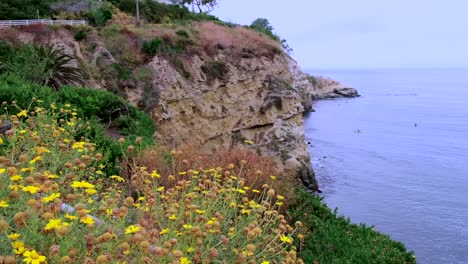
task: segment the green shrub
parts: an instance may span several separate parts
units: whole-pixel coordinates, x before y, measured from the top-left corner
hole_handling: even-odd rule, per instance
[[[144,41],[143,46],[143,52],[146,54],[151,55],[155,55],[162,52],[164,49],[165,51],[165,41],[161,38],[155,38],[149,41]]]
[[[86,31],[82,30],[78,30],[75,34],[74,37],[76,41],[82,41],[82,40],[86,39],[87,35]]]
[[[213,62],[208,62],[204,63],[201,67],[202,72],[206,75],[208,83],[212,83],[214,80],[219,79],[219,80],[224,78],[227,73],[230,71],[224,62],[212,61]]]
[[[274,40],[279,41],[280,41],[280,37],[273,33],[274,28],[273,27],[267,19],[263,18],[257,18],[250,26],[250,28],[253,29],[258,32],[265,34]]]
[[[350,220],[338,215],[337,210],[332,211],[323,201],[323,199],[319,197],[298,189],[296,197],[289,208],[289,213],[292,222],[297,221],[301,221],[310,232],[305,238],[301,251],[299,255],[306,263],[406,263],[416,263],[413,252],[408,252],[402,243],[391,240],[389,236],[374,231],[372,227],[368,227],[362,224],[361,225],[351,224]]]
[[[117,72],[117,76],[119,80],[130,80],[132,77],[132,71],[124,66],[117,63],[113,63],[112,65],[113,69]]]
[[[193,42],[189,40],[179,40],[174,44],[171,43],[162,38],[158,37],[148,41],[144,41],[143,44],[142,50],[145,54],[153,56],[157,54],[172,55],[176,55],[185,50],[187,46],[192,44]]]
[[[69,104],[76,109],[77,116],[89,122],[92,129],[86,132],[86,137],[91,139],[96,143],[98,148],[105,156],[105,161],[112,165],[107,168],[109,176],[117,172],[117,167],[118,160],[122,155],[122,147],[109,137],[106,131],[105,127],[113,127],[118,128],[120,134],[127,137],[128,144],[138,137],[142,137],[144,145],[149,145],[153,143],[153,136],[155,129],[154,123],[149,116],[128,103],[121,98],[111,93],[104,91],[95,89],[67,86],[56,92],[49,88],[33,84],[26,82],[15,76],[11,75],[0,75],[0,102],[10,102],[15,101],[17,105],[20,109],[27,109],[36,106],[48,106],[54,103],[60,108],[65,108],[65,105]],[[76,135],[78,141],[85,134]],[[33,97],[41,101],[33,102]],[[125,122],[121,122],[122,119],[128,120]],[[4,110],[0,109],[0,114]],[[123,149],[127,149],[125,145]]]
[[[5,20],[28,19],[37,19],[38,12],[41,18],[49,17],[53,14],[49,6],[54,0],[0,0],[0,20]]]

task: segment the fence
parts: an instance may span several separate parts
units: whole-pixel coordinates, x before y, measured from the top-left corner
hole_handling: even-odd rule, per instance
[[[55,24],[74,25],[83,25],[87,24],[87,20],[58,20],[42,19],[38,19],[36,20],[0,20],[0,27],[3,26],[20,26],[24,25],[43,24],[51,25]]]

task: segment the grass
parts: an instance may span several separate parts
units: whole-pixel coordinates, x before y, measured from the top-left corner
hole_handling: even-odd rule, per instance
[[[352,224],[349,219],[338,215],[337,210],[332,211],[323,201],[320,197],[309,194],[301,190],[297,190],[297,193],[293,203],[289,207],[289,214],[292,221],[300,219],[307,228],[305,239],[300,245],[301,251],[299,255],[306,263],[412,263],[416,263],[413,252],[408,252],[403,244],[390,239],[389,236],[374,231],[372,227],[368,227],[362,224],[360,225]]]

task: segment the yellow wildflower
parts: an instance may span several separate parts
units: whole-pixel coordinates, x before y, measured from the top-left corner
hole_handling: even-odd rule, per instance
[[[163,192],[164,190],[164,186],[160,186],[162,187],[158,187],[157,190],[159,192]]]
[[[3,139],[4,138],[0,137],[0,145],[4,143]]]
[[[92,195],[96,193],[97,191],[95,189],[89,188],[87,189],[85,189],[85,191],[88,195]]]
[[[162,235],[167,234],[169,231],[169,229],[164,229],[160,231],[159,234]]]
[[[253,190],[251,191],[258,194],[261,193],[259,190],[255,189]]]
[[[5,168],[0,168],[0,174],[4,173],[6,170]]]
[[[105,174],[100,170],[98,170],[97,169],[96,174],[101,175]]]
[[[292,244],[293,240],[287,236],[284,236],[284,235],[280,237],[280,240],[283,242],[290,244]]]
[[[6,201],[2,200],[0,200],[0,208],[5,208],[9,207],[8,203]]]
[[[279,200],[282,200],[286,197],[279,195],[278,195],[275,197]]]
[[[198,209],[194,211],[196,212],[196,213],[201,215],[205,213],[205,210],[200,210]]]
[[[270,262],[268,261],[262,261],[261,264],[270,264]]]
[[[51,151],[45,147],[37,147],[36,150],[37,154],[40,155],[44,153],[51,153]]]
[[[188,224],[184,224],[183,227],[183,228],[188,229],[192,229],[193,226]]]
[[[29,251],[30,250],[23,252],[23,257],[24,257],[23,261],[28,264],[37,264],[46,263],[46,257],[37,253],[35,250]]]
[[[128,226],[125,230],[125,234],[131,234],[139,232],[141,229],[140,227],[133,225]]]
[[[183,256],[180,260],[180,264],[191,264],[192,263],[188,258],[184,257]]]
[[[8,238],[12,240],[17,240],[20,236],[21,235],[17,233],[13,233],[9,235],[8,234]]]
[[[65,216],[66,218],[72,221],[77,219],[77,217],[69,214],[67,213]]]
[[[125,179],[119,176],[115,175],[114,175],[109,178],[114,179],[118,181],[119,182],[125,182]]]
[[[24,110],[20,111],[17,115],[17,117],[27,117],[27,110]]]
[[[20,241],[16,241],[12,243],[12,246],[15,252],[15,254],[20,255],[25,251],[24,242]]]
[[[87,142],[77,142],[72,145],[72,149],[82,149],[86,143]]]
[[[237,193],[238,191],[240,194],[244,194],[247,192],[245,190],[241,189],[237,189]]]
[[[87,226],[91,226],[94,225],[95,221],[92,217],[88,216],[82,218],[81,217],[80,222],[89,225]]]
[[[84,181],[79,181],[81,182],[75,181],[71,184],[72,189],[73,188],[79,188],[94,189],[95,187],[94,185],[88,182]]]
[[[52,194],[46,197],[43,197],[42,200],[44,203],[48,203],[53,201],[58,198],[60,198],[61,194],[59,193],[52,193]]]
[[[35,164],[37,161],[41,161],[42,160],[42,156],[38,156],[34,158],[28,163],[31,164]]]
[[[31,172],[36,169],[33,167],[26,167],[28,168],[23,168],[22,167],[21,172]]]
[[[30,186],[32,185],[24,187],[21,189],[25,192],[28,192],[32,194],[38,193],[37,192],[41,189],[35,186]]]
[[[175,214],[172,214],[169,218],[169,220],[171,220],[175,221],[177,218]]]
[[[65,222],[61,222],[63,221],[60,219],[50,219],[45,228],[45,230],[52,230],[57,229],[61,227],[68,226],[69,224]]]
[[[157,174],[159,173],[155,170],[153,170],[150,176],[152,177],[150,178],[160,178],[160,174]]]
[[[12,182],[21,181],[19,180],[23,179],[23,177],[19,175],[14,175],[10,177],[10,179]]]

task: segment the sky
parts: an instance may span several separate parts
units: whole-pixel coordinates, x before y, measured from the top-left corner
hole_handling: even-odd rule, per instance
[[[245,25],[260,17],[267,18],[274,27],[276,33],[286,40],[294,51],[292,55],[304,69],[354,69],[397,68],[468,68],[468,0],[290,0],[286,1],[272,0],[219,0],[219,7],[212,13],[223,20]]]

